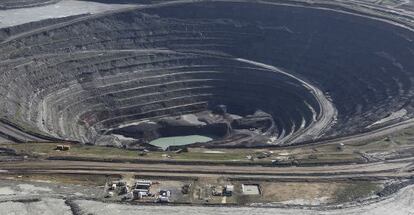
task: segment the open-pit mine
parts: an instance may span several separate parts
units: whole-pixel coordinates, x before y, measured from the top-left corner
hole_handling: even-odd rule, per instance
[[[126,213],[147,214],[176,212],[182,214],[192,211],[202,214],[276,214],[414,214],[414,162],[414,0],[385,1],[381,0],[328,1],[320,0],[121,0],[0,0],[0,214],[117,214]]]

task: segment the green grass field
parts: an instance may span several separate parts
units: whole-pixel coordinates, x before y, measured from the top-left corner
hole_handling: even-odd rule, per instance
[[[150,152],[145,155],[140,155],[140,152],[131,150],[109,147],[92,146],[77,144],[69,144],[72,148],[68,151],[59,151],[55,150],[56,146],[62,143],[48,143],[0,144],[0,147],[3,147],[15,149],[19,154],[26,155],[37,158],[45,158],[57,156],[78,157],[100,159],[132,159],[165,160],[190,161],[244,162],[269,163],[274,159],[283,157],[290,161],[295,160],[301,163],[316,163],[350,161],[356,162],[361,161],[361,153],[370,153],[400,151],[410,152],[414,147],[414,126],[387,136],[378,138],[374,140],[348,144],[341,150],[338,150],[336,145],[305,146],[298,148],[248,149],[214,149],[214,150],[199,148],[189,148],[189,152],[178,153],[158,151],[154,152]],[[260,159],[258,159],[263,152],[271,152],[271,156]],[[252,161],[247,160],[247,155],[252,155],[255,159]]]

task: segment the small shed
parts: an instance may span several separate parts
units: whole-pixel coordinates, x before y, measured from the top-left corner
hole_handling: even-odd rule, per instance
[[[161,203],[168,203],[170,202],[171,192],[172,191],[166,190],[161,190],[159,193],[159,195],[157,199],[158,202]]]
[[[224,189],[223,194],[226,196],[232,196],[232,195],[234,191],[234,185],[226,185]]]

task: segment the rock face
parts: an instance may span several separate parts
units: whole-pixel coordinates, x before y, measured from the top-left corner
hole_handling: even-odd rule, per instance
[[[166,118],[212,110],[219,105],[225,105],[225,109],[216,109],[220,115],[228,113],[244,116],[230,125],[241,129],[254,128],[262,130],[271,126],[273,131],[264,134],[270,141],[261,136],[259,142],[273,144],[289,144],[293,142],[327,137],[340,136],[362,131],[374,123],[401,109],[406,110],[404,117],[411,117],[413,113],[414,47],[414,33],[410,30],[389,23],[335,11],[293,6],[256,3],[228,2],[198,2],[194,3],[178,3],[126,11],[58,25],[44,30],[24,34],[0,44],[0,116],[34,131],[56,137],[84,142],[94,142],[101,135],[127,124],[147,120],[163,120],[168,125]],[[138,132],[148,132],[152,137],[186,130],[185,126],[160,126],[166,130],[138,128]],[[227,129],[225,125],[215,123],[210,129]],[[249,145],[257,140],[245,139],[237,143]],[[254,114],[261,109],[266,115]]]
[[[274,121],[272,115],[266,113],[261,111],[257,111],[252,115],[248,115],[247,117],[236,119],[231,124],[233,129],[258,129],[262,132],[265,132],[270,128],[274,126]]]
[[[197,114],[189,114],[178,117],[166,117],[158,120],[147,122],[142,122],[136,125],[131,125],[120,128],[116,128],[110,131],[111,134],[117,134],[129,138],[134,138],[136,144],[146,144],[157,138],[164,137],[178,136],[197,135],[201,135],[208,136],[219,139],[228,137],[233,131],[231,127],[233,120],[222,117],[224,116],[214,115],[209,111],[205,111]]]

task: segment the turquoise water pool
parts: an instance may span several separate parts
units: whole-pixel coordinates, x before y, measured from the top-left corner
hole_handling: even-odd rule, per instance
[[[165,137],[159,138],[152,141],[149,144],[165,149],[170,146],[178,146],[187,145],[195,143],[201,143],[208,142],[214,139],[211,138],[206,136],[196,135],[189,135],[187,136],[183,136]]]

